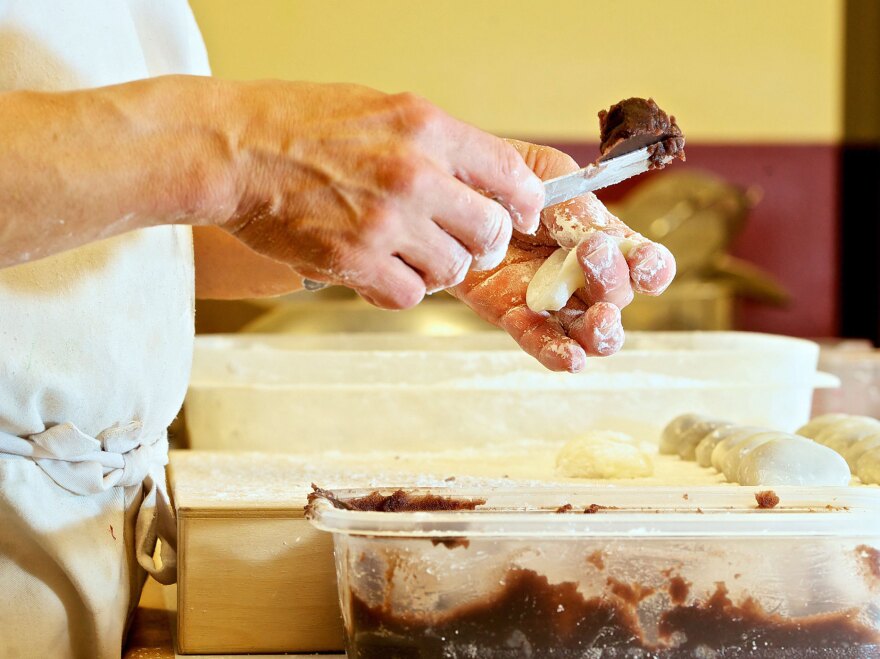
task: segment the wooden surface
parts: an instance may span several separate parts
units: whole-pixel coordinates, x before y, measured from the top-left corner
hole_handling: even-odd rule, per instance
[[[122,659],[188,659],[197,659],[201,656],[205,659],[238,659],[243,655],[178,655],[175,651],[173,632],[176,616],[176,587],[163,587],[153,580],[148,580],[145,586],[139,607],[136,612]],[[288,655],[260,655],[267,659],[274,657],[312,657],[316,655]],[[344,654],[321,654],[325,659],[344,659]]]

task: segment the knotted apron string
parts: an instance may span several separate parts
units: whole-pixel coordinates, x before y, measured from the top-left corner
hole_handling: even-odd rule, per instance
[[[143,496],[135,520],[135,546],[138,563],[160,583],[169,584],[176,580],[176,520],[165,488],[164,467],[168,461],[168,442],[166,433],[148,443],[141,443],[142,423],[137,421],[103,430],[97,437],[90,437],[70,423],[56,425],[42,432],[23,438],[0,431],[0,453],[32,460],[61,487],[77,495],[97,494],[116,486],[126,487],[143,485]],[[152,551],[158,538],[161,542],[161,568],[156,564]]]

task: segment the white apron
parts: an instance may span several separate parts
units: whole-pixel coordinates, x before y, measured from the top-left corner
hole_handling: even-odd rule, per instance
[[[193,273],[191,232],[187,227],[158,227],[125,235],[60,255],[0,271],[0,658],[119,657],[128,615],[136,603],[146,569],[164,581],[174,580],[174,556],[166,555],[166,565],[153,566],[152,554],[157,534],[174,535],[165,495],[166,429],[178,411],[185,392],[191,360],[193,325]],[[186,0],[0,0],[0,89],[60,90],[94,87],[169,73],[209,74],[206,52]]]

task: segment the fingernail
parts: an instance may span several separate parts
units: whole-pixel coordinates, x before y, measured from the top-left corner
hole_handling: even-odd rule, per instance
[[[670,252],[664,247],[656,244],[643,249],[644,256],[631,266],[631,278],[637,289],[641,292],[657,295],[663,292],[671,282],[672,278],[664,279],[660,276],[667,273],[669,269],[674,266],[674,260]]]
[[[547,343],[541,350],[540,355],[540,360],[546,364],[553,364],[553,369],[558,369],[560,363],[566,371],[573,373],[581,371],[586,365],[586,353],[581,347],[570,343],[560,342]]]
[[[616,245],[611,238],[603,234],[595,234],[598,236],[592,240],[602,242],[592,251],[582,258],[582,265],[589,270],[597,279],[605,271],[613,265],[615,249],[617,249]]]
[[[639,283],[646,283],[655,277],[661,266],[662,262],[655,250],[650,250],[647,256],[639,261],[632,269],[631,273],[634,280]]]
[[[533,211],[527,217],[523,219],[525,226],[520,230],[529,235],[533,235],[539,227],[540,223],[540,213],[544,206],[545,194],[544,183],[535,175],[530,175],[523,183],[522,190],[526,195],[534,197]]]

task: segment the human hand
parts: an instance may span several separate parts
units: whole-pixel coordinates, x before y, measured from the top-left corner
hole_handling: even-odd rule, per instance
[[[551,370],[576,372],[585,368],[587,355],[603,356],[615,353],[623,346],[624,338],[620,310],[631,302],[635,292],[656,296],[664,291],[675,275],[675,262],[669,250],[638,235],[608,211],[594,195],[588,194],[549,208],[542,213],[541,227],[533,237],[515,233],[504,261],[492,271],[472,273],[452,292],[485,319],[507,331],[525,351]],[[526,292],[530,281],[543,262],[560,246],[577,250],[577,257],[584,271],[586,286],[575,293],[559,312],[533,312],[526,304]],[[572,158],[552,148],[512,141],[530,168],[544,181],[573,171],[578,167]],[[628,251],[625,256],[617,242],[627,245]]]
[[[238,84],[233,97],[233,126],[227,138],[235,172],[230,181],[234,210],[218,224],[258,253],[285,264],[309,279],[351,287],[376,306],[399,309],[416,305],[426,293],[458,285],[470,269],[494,269],[504,257],[513,228],[526,233],[535,231],[543,201],[543,186],[511,144],[451,118],[426,101],[408,94],[391,96],[359,86],[274,82]]]

